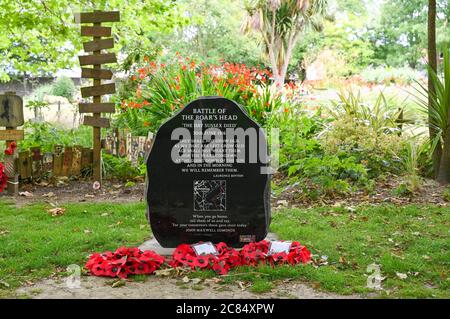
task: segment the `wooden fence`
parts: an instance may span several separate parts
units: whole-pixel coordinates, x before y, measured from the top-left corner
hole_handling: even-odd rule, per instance
[[[93,161],[93,149],[80,146],[71,146],[55,145],[52,152],[42,152],[41,147],[34,147],[27,150],[19,151],[16,161],[16,166],[21,180],[32,179],[36,179],[53,176],[57,177],[64,176],[73,178],[92,175]],[[147,137],[143,136],[134,136],[125,130],[112,129],[107,131],[106,136],[102,141],[104,152],[111,155],[125,158],[131,162],[131,164],[137,166],[141,159],[145,159],[152,145],[153,135],[150,133]]]
[[[81,146],[65,147],[61,145],[55,145],[53,152],[48,152],[42,153],[40,147],[34,147],[29,150],[21,151],[19,152],[16,165],[21,180],[30,179],[35,179],[52,176],[57,176],[78,177],[91,175],[92,171],[93,155],[93,150]]]

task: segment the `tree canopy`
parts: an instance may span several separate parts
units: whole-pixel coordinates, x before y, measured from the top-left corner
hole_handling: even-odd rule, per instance
[[[125,2],[120,0],[81,1],[76,5],[67,0],[47,0],[43,1],[33,0],[28,1],[20,0],[0,0],[1,7],[0,16],[0,52],[3,58],[0,62],[0,80],[7,81],[12,77],[22,77],[46,75],[59,69],[70,68],[76,61],[75,56],[80,51],[82,41],[79,31],[79,26],[74,24],[73,16],[74,12],[98,10],[119,10],[121,14],[121,22],[114,25],[114,35],[118,44],[115,49],[127,54],[132,60],[142,52],[150,50],[154,47],[153,38],[160,33],[171,31],[176,25],[183,24],[185,20],[177,9],[177,1],[151,0],[144,1],[130,0]]]

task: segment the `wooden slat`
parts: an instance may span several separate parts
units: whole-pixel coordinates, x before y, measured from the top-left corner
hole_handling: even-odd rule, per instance
[[[24,131],[22,130],[18,130],[9,129],[5,130],[0,130],[0,140],[12,141],[19,140],[23,140],[24,138]]]
[[[98,69],[86,68],[82,68],[81,77],[84,78],[104,79],[110,80],[112,78],[113,74],[111,70],[105,69]]]
[[[114,39],[112,38],[108,38],[106,39],[105,39],[90,41],[83,43],[83,45],[84,51],[89,52],[96,51],[104,49],[109,49],[114,47]]]
[[[98,12],[92,12],[76,13],[74,14],[75,22],[76,23],[89,23],[110,22],[116,22],[120,21],[120,12],[118,11],[112,11],[108,12],[104,11],[100,11]]]
[[[110,63],[116,63],[117,61],[116,57],[114,53],[107,53],[109,54],[89,55],[79,56],[79,61],[81,66],[86,65],[96,65]]]
[[[95,26],[81,26],[81,36],[88,36],[103,37],[107,37],[111,36],[111,27]]]
[[[79,106],[79,113],[115,113],[115,104],[113,103],[80,103]]]
[[[84,120],[83,124],[86,125],[90,126],[108,128],[110,125],[110,120],[106,118],[95,117],[91,116],[84,116]]]
[[[115,93],[115,84],[113,83],[108,83],[110,84],[105,84],[94,86],[85,87],[81,88],[81,94],[83,98],[93,96],[99,96],[107,94],[111,94]]]

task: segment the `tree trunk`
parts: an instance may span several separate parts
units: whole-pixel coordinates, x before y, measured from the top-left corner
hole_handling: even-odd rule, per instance
[[[437,70],[437,61],[436,38],[436,0],[429,0],[428,5],[428,61],[430,68],[436,72]],[[440,161],[442,153],[442,144],[438,141],[432,155],[433,167],[434,178],[438,178],[440,166]],[[432,107],[432,96],[435,92],[435,90],[430,74],[428,76],[428,108],[431,109]],[[430,125],[431,117],[431,113],[430,111],[428,116],[429,124],[429,132],[430,138],[433,142],[437,134],[436,130]]]

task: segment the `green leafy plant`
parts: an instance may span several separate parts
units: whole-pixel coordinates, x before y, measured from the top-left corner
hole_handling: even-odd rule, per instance
[[[49,152],[53,150],[54,145],[62,145],[69,146],[80,145],[86,147],[91,147],[92,143],[92,130],[86,126],[81,126],[76,129],[67,129],[56,127],[54,125],[47,122],[37,122],[27,121],[24,126],[25,131],[26,131],[24,140],[19,142],[19,147],[22,149],[26,149],[31,147],[40,146],[42,151]]]
[[[417,102],[421,108],[428,116],[428,125],[430,129],[431,139],[431,154],[437,151],[438,161],[434,163],[437,174],[437,180],[443,183],[450,183],[450,135],[449,120],[448,116],[450,111],[450,57],[449,50],[445,47],[443,59],[443,74],[442,78],[429,66],[429,74],[431,83],[434,89],[431,93],[424,84],[417,82],[418,86],[416,96]]]
[[[53,83],[52,88],[52,92],[51,90],[52,95],[64,97],[68,99],[69,101],[73,100],[73,97],[76,91],[76,88],[74,83],[72,79],[64,76],[59,78]]]
[[[270,73],[266,70],[262,70],[255,68],[250,68],[242,64],[223,63],[219,66],[196,65],[195,61],[177,55],[178,61],[174,63],[164,64],[159,64],[152,60],[148,59],[141,65],[135,65],[130,78],[123,82],[116,97],[116,101],[120,101],[121,110],[115,122],[117,126],[127,126],[133,130],[156,131],[162,123],[181,109],[188,103],[201,96],[222,96],[235,101],[243,106],[251,116],[263,126],[271,112],[282,104],[280,95],[275,93],[270,87],[265,84]]]
[[[338,95],[339,99],[332,102],[333,107],[329,109],[330,114],[336,119],[344,118],[349,121],[361,123],[371,127],[374,131],[398,132],[400,126],[399,123],[407,122],[403,119],[404,107],[403,103],[399,103],[393,98],[388,99],[381,91],[373,104],[363,100],[359,91],[356,95],[352,90],[345,92],[341,91]]]
[[[133,179],[138,176],[142,176],[142,170],[140,166],[136,167],[126,158],[118,157],[108,154],[103,154],[103,167],[104,175],[109,178],[117,179],[121,181],[128,181]],[[127,187],[133,186],[130,182]]]

